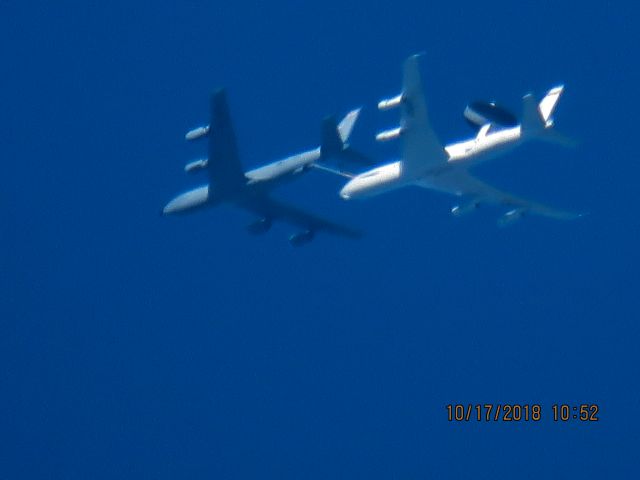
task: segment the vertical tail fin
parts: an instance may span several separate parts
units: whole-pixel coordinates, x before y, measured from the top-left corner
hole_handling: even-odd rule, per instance
[[[333,160],[340,166],[345,162],[353,162],[362,165],[371,166],[375,163],[366,156],[353,149],[348,143],[349,138],[360,113],[360,109],[356,109],[349,112],[337,125],[334,116],[325,118],[322,125],[320,153],[321,151],[321,161]]]
[[[564,85],[560,85],[549,90],[542,100],[537,105],[533,95],[529,94],[523,97],[523,115],[521,123],[521,131],[523,136],[531,138],[532,137],[551,143],[557,144],[568,147],[576,147],[579,142],[558,132],[554,128],[553,113],[557,105],[559,99],[564,89]]]
[[[548,91],[542,100],[538,104],[532,94],[528,94],[523,97],[523,113],[521,125],[523,135],[532,136],[540,135],[544,130],[553,126],[553,120],[552,115],[563,90],[565,86],[557,86]]]
[[[321,138],[321,156],[324,158],[332,157],[339,154],[342,152],[344,143],[339,133],[334,117],[332,116],[324,119],[322,123]]]
[[[337,125],[334,116],[325,118],[322,124],[321,153],[322,157],[326,158],[339,155],[345,150],[350,135],[360,112],[360,108],[349,112]]]
[[[562,93],[565,86],[561,85],[550,89],[545,96],[541,101],[538,106],[541,116],[543,120],[547,126],[551,126],[553,123],[552,116],[553,112]]]
[[[337,127],[340,137],[343,143],[347,143],[351,134],[353,128],[357,120],[360,113],[360,109],[356,109],[349,112],[341,121]]]
[[[521,130],[523,137],[539,136],[545,129],[545,124],[543,120],[534,96],[532,94],[528,94],[523,97],[523,110],[521,124]]]

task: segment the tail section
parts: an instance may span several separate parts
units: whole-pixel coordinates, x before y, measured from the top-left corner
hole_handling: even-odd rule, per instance
[[[324,158],[334,157],[340,154],[344,147],[344,142],[336,124],[334,117],[327,117],[322,121],[321,142],[321,157]]]
[[[563,85],[552,88],[548,92],[539,104],[538,108],[541,116],[546,126],[552,126],[553,124],[552,114],[563,91],[564,87]]]
[[[347,142],[360,113],[360,109],[351,110],[337,125],[334,116],[326,117],[322,124],[321,153],[323,157],[329,157],[341,154],[348,146]]]
[[[321,151],[321,159],[324,161],[331,159],[338,160],[349,160],[359,162],[369,161],[366,157],[353,150],[348,144],[349,138],[360,113],[360,109],[356,109],[349,112],[337,125],[334,116],[325,118],[322,124]]]
[[[340,137],[343,143],[347,143],[351,134],[351,133],[360,113],[360,109],[356,109],[349,112],[340,122],[337,127]]]
[[[550,129],[554,126],[553,117],[553,113],[565,86],[560,85],[549,90],[542,100],[538,104],[532,94],[528,94],[523,97],[523,112],[521,126],[523,136],[530,137],[539,137],[554,142],[556,138],[560,138],[559,134],[552,134]]]

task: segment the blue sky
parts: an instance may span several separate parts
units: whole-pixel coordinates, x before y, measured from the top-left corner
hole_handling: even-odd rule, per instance
[[[125,2],[16,2],[0,2],[0,53],[3,57],[0,199],[0,408],[0,477],[5,478],[562,478],[635,477],[638,467],[638,255],[637,180],[640,170],[633,147],[639,68],[635,52],[637,7],[620,4],[615,8],[596,2],[539,2],[533,7],[511,2],[324,2],[311,6],[293,2],[165,2],[153,5]],[[396,114],[375,112],[375,101],[398,92],[402,59],[422,50],[423,74],[432,122],[444,142],[470,134],[461,113],[470,99],[495,99],[517,112],[522,94],[564,82],[567,88],[555,115],[558,128],[582,141],[576,151],[535,143],[476,170],[477,175],[507,190],[590,215],[576,222],[560,223],[534,217],[506,230],[495,228],[498,211],[489,207],[461,220],[447,214],[456,199],[410,188],[360,203],[345,203],[336,196],[342,180],[315,172],[277,192],[278,197],[366,230],[366,238],[355,242],[321,235],[306,248],[294,250],[285,241],[292,228],[278,224],[262,239],[245,235],[250,216],[227,207],[181,218],[160,218],[157,211],[175,194],[198,182],[182,173],[183,164],[201,154],[201,147],[184,144],[184,131],[206,120],[208,93],[227,85],[242,160],[247,169],[317,144],[322,117],[364,106],[351,143],[381,161],[397,156],[397,145],[375,145],[374,132],[394,125]],[[449,423],[444,405],[456,403],[541,403],[545,417],[540,423]],[[550,421],[552,403],[600,404],[601,421],[594,425]]]

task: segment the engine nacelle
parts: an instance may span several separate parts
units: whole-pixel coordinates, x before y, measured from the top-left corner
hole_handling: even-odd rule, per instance
[[[247,231],[251,234],[256,235],[266,233],[270,229],[272,225],[272,221],[268,218],[262,218],[247,226]]]
[[[204,126],[201,126],[193,129],[187,132],[185,136],[185,139],[189,141],[195,140],[205,136],[209,134],[210,126],[208,125]]]
[[[308,230],[289,236],[289,242],[292,246],[297,247],[304,245],[310,242],[314,237],[314,232],[311,230]]]
[[[402,134],[402,129],[403,128],[399,127],[394,129],[388,130],[381,132],[376,135],[376,140],[380,142],[388,141],[399,138]]]
[[[189,173],[202,169],[206,168],[208,164],[208,159],[200,159],[191,162],[186,165],[185,164],[184,170]]]
[[[514,209],[507,212],[501,217],[498,220],[498,225],[501,227],[505,227],[512,224],[523,217],[525,213],[525,210],[520,208],[521,209]]]
[[[451,210],[452,215],[456,217],[460,217],[474,211],[479,207],[480,203],[477,201],[473,201],[466,204],[454,206]]]
[[[396,108],[400,106],[403,100],[403,94],[400,94],[395,97],[388,99],[381,100],[378,104],[378,109],[382,111],[391,109]]]

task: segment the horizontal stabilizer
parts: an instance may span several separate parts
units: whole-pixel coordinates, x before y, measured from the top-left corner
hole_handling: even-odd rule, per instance
[[[550,143],[558,145],[569,148],[576,148],[580,145],[580,141],[572,137],[566,135],[558,131],[554,128],[545,130],[544,134],[540,138],[540,140]]]

